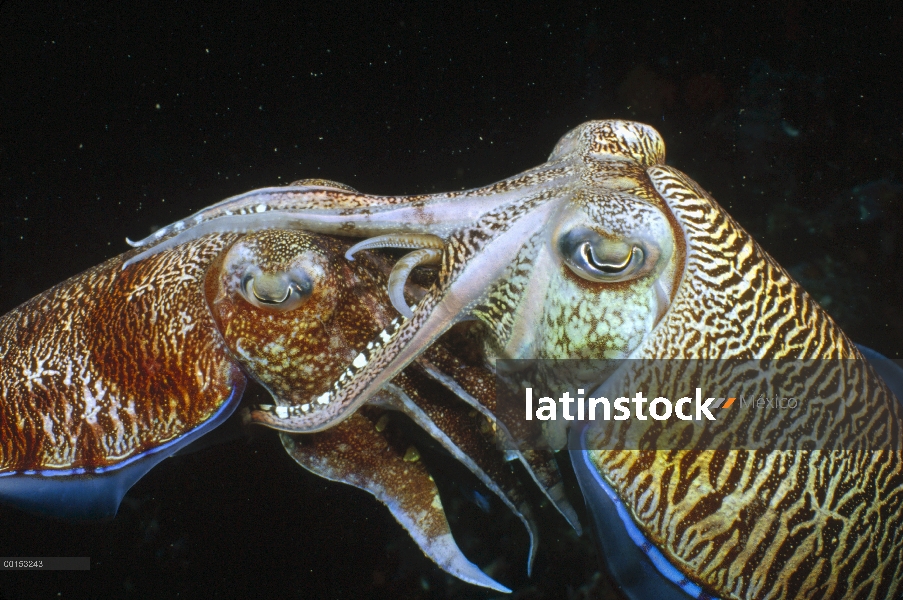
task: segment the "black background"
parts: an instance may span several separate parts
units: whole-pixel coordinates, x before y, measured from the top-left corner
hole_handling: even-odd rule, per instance
[[[304,177],[331,178],[372,194],[402,194],[468,188],[496,181],[544,161],[559,136],[585,120],[616,117],[643,120],[660,130],[668,145],[668,162],[700,181],[827,309],[853,338],[894,358],[903,353],[903,215],[903,75],[901,19],[894,2],[729,2],[714,4],[616,3],[352,3],[336,9],[305,2],[228,8],[221,2],[175,4],[6,2],[0,12],[0,313],[83,269],[126,250],[125,236],[135,239],[227,196]],[[266,433],[165,462],[134,487],[116,520],[102,525],[54,523],[0,508],[0,555],[92,556],[90,573],[0,573],[0,594],[7,598],[158,597],[438,598],[499,596],[451,581],[422,557],[384,509],[360,492],[303,474]],[[487,516],[464,500],[473,491],[465,484],[451,484],[448,503],[464,552],[524,598],[607,598],[589,542],[575,540],[552,511],[542,511],[544,540],[533,580],[523,574],[525,536],[497,505]]]

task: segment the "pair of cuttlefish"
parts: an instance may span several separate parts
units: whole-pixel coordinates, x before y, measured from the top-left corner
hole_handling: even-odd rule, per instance
[[[530,533],[533,563],[536,526],[523,487],[506,462],[515,459],[573,527],[580,529],[554,457],[564,438],[607,566],[629,598],[890,598],[903,593],[903,441],[902,370],[871,351],[856,347],[801,287],[696,183],[664,162],[664,144],[653,128],[629,121],[586,122],[563,137],[545,164],[493,185],[464,192],[408,197],[371,197],[330,181],[310,180],[250,192],[218,203],[137,243],[138,248],[58,285],[0,318],[0,499],[24,509],[58,516],[112,516],[129,487],[157,463],[220,425],[235,410],[249,376],[269,390],[275,403],[250,411],[250,421],[278,430],[287,452],[310,472],[367,490],[385,503],[430,558],[464,581],[506,592],[462,555],[451,534],[437,489],[413,446],[392,426],[391,412],[404,413],[468,468],[519,517]],[[819,402],[801,410],[722,409],[711,424],[636,418],[613,430],[611,421],[563,420],[552,426],[501,405],[494,372],[501,359],[592,360],[572,369],[541,368],[538,376],[546,386],[574,384],[598,398],[620,389],[649,390],[676,400],[692,381],[711,376],[724,391],[783,382],[800,398],[817,393]]]

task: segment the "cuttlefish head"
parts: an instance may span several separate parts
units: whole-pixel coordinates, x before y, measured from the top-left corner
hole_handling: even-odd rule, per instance
[[[374,197],[323,184],[261,189],[222,202],[170,226],[138,244],[151,246],[132,261],[211,231],[254,231],[275,227],[370,238],[359,246],[421,249],[416,261],[438,263],[437,281],[412,312],[395,318],[373,338],[357,345],[329,390],[307,398],[293,398],[292,403],[308,409],[277,413],[255,412],[253,419],[284,431],[309,432],[325,429],[347,417],[452,326],[461,320],[477,318],[486,324],[489,355],[496,358],[610,358],[630,356],[667,311],[683,271],[684,236],[647,175],[648,168],[664,163],[664,143],[656,131],[643,124],[621,121],[588,122],[569,133],[559,143],[547,163],[496,184],[464,192],[406,197]],[[259,293],[258,305],[294,298],[289,276],[278,275],[245,288]],[[246,274],[237,268],[229,285],[240,286]],[[304,293],[304,282],[298,281],[298,298]]]
[[[682,239],[657,201],[641,168],[631,160],[620,157],[606,157],[585,165],[586,172],[572,186],[572,193],[560,200],[546,221],[523,235],[520,247],[512,248],[499,276],[480,295],[469,311],[492,329],[492,354],[500,358],[622,358],[631,355],[665,312],[681,271],[679,262]]]
[[[358,352],[354,349],[366,345],[374,331],[378,331],[392,318],[385,290],[385,264],[377,264],[378,257],[363,256],[353,265],[342,257],[346,245],[331,237],[311,235],[296,231],[268,230],[245,236],[237,241],[208,271],[205,291],[214,319],[229,348],[243,367],[269,391],[278,405],[302,407],[323,390],[324,383],[338,378]]]

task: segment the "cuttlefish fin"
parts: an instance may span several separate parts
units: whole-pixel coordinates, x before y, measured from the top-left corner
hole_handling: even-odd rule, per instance
[[[509,594],[509,589],[490,578],[462,554],[452,536],[436,486],[414,448],[399,447],[390,440],[385,429],[384,410],[373,406],[365,406],[332,428],[315,434],[280,434],[283,445],[297,463],[314,474],[333,481],[343,482],[368,492],[388,507],[395,518],[408,532],[424,553],[446,572],[466,582]]]
[[[520,483],[495,445],[491,421],[458,400],[446,389],[424,373],[419,373],[415,365],[405,370],[372,399],[371,403],[402,412],[407,415],[467,468],[521,520],[530,538],[527,571],[531,574],[537,548],[538,530],[532,510],[527,502]]]
[[[875,370],[898,400],[903,404],[903,369],[899,360],[892,360],[873,350],[862,345],[856,344],[857,349],[867,361]]]
[[[671,564],[651,541],[646,538],[612,488],[595,466],[585,440],[586,428],[577,426],[570,429],[570,452],[573,469],[583,494],[589,519],[589,527],[608,570],[624,597],[633,600],[652,598],[659,600],[716,599]]]
[[[97,519],[111,518],[116,515],[123,498],[133,485],[161,462],[215,429],[228,419],[237,406],[245,387],[244,379],[237,373],[232,390],[223,400],[220,409],[209,419],[182,436],[148,450],[123,463],[93,470],[81,468],[53,471],[9,473],[0,478],[0,501],[13,507],[38,515],[70,520]]]

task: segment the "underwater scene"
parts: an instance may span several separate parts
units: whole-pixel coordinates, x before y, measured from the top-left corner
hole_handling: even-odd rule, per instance
[[[597,599],[903,598],[903,74],[899,53],[902,11],[893,4],[779,2],[712,6],[529,3],[525,5],[267,4],[235,10],[210,2],[149,7],[36,5],[0,3],[0,485],[0,600],[28,598]]]

